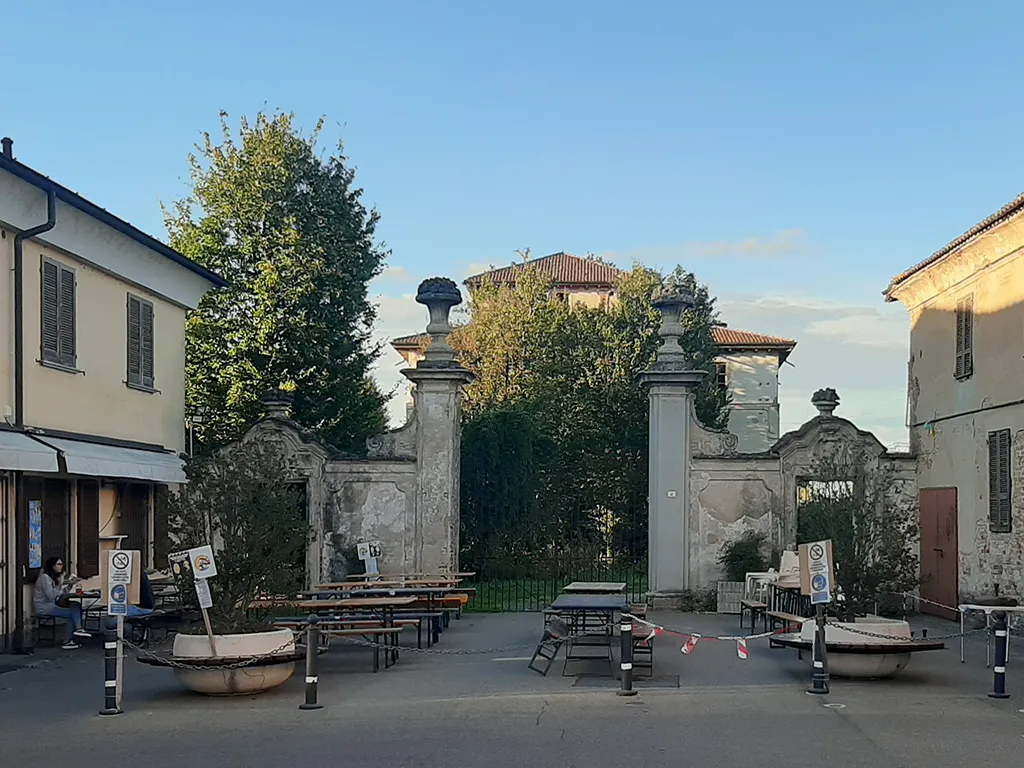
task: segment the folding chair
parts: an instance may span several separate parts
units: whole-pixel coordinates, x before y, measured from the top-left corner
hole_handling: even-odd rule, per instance
[[[564,620],[559,617],[552,617],[545,626],[543,636],[534,653],[527,667],[545,677],[548,673],[560,649],[565,642],[569,634],[568,626]],[[534,666],[539,658],[545,662],[542,669]]]

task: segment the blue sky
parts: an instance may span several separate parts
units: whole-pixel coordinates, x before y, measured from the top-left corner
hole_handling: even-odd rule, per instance
[[[880,293],[892,276],[928,255],[1021,192],[1024,161],[1019,138],[1024,106],[1016,76],[1024,11],[1008,3],[874,3],[651,2],[636,4],[585,1],[496,3],[393,0],[387,3],[127,2],[16,4],[4,12],[6,70],[0,104],[0,133],[14,137],[16,156],[148,231],[164,236],[159,204],[184,194],[188,152],[203,130],[216,131],[220,109],[235,118],[264,108],[294,111],[307,129],[326,115],[328,144],[342,137],[368,199],[384,216],[379,232],[393,250],[389,271],[373,286],[380,299],[382,336],[418,331],[426,319],[410,298],[419,279],[440,273],[460,279],[481,266],[511,262],[515,248],[604,254],[626,267],[635,256],[659,267],[682,262],[717,292],[724,320],[734,327],[795,338],[799,344],[782,376],[782,423],[791,429],[814,413],[807,400],[814,389],[834,385],[844,400],[839,412],[890,443],[903,441],[908,322],[901,305],[884,306]],[[397,354],[381,360],[378,377],[387,388],[399,382]]]

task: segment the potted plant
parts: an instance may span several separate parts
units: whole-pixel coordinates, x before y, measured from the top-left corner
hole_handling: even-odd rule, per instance
[[[749,529],[738,538],[725,544],[718,557],[718,561],[725,571],[726,579],[718,581],[718,613],[739,613],[745,587],[746,574],[752,572],[765,572],[769,566],[769,546],[767,533]]]
[[[309,527],[300,486],[289,479],[285,458],[276,447],[257,443],[236,444],[210,457],[191,460],[185,469],[190,482],[168,498],[168,527],[174,547],[180,551],[210,543],[214,547],[217,575],[208,580],[213,604],[208,610],[216,654],[202,622],[195,622],[175,637],[173,655],[177,661],[197,660],[193,664],[216,664],[216,658],[242,659],[261,657],[257,668],[176,670],[183,683],[194,690],[215,695],[251,693],[277,686],[287,680],[294,671],[295,644],[290,630],[274,630],[269,619],[249,610],[250,602],[260,596],[292,596],[304,588]],[[197,616],[199,607],[191,573],[177,568],[183,602]]]

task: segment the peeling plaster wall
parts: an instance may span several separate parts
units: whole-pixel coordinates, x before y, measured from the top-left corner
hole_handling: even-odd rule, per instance
[[[701,588],[710,587],[724,576],[718,558],[725,544],[740,537],[748,530],[764,531],[774,541],[779,541],[781,530],[782,485],[778,458],[696,458],[692,459],[690,479],[691,583]]]
[[[690,491],[689,498],[690,584],[706,589],[725,576],[717,560],[725,544],[738,538],[749,530],[765,531],[774,546],[780,549],[791,549],[796,545],[797,489],[802,481],[813,476],[813,469],[825,455],[865,455],[867,460],[894,472],[893,491],[900,496],[900,504],[917,507],[916,460],[908,454],[889,454],[873,434],[859,429],[851,422],[834,416],[820,415],[779,439],[770,450],[760,454],[743,454],[737,450],[738,438],[731,433],[709,430],[693,420],[691,431]],[[1024,468],[1024,448],[1022,444],[1020,462]]]
[[[742,453],[756,453],[766,451],[779,437],[779,420],[780,412],[778,399],[779,381],[779,352],[734,351],[716,356],[716,362],[725,364],[727,385],[731,398],[728,422],[729,431],[738,436],[738,450]]]

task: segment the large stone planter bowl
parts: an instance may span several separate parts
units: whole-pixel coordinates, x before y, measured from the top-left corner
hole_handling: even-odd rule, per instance
[[[279,663],[263,663],[259,665],[228,670],[218,669],[175,669],[176,677],[188,688],[199,693],[216,696],[248,695],[268,690],[286,682],[294,674],[295,664],[293,657]],[[289,629],[264,632],[214,636],[218,656],[230,659],[240,659],[258,656],[274,652],[284,656],[293,656],[295,652],[294,635]],[[174,638],[173,655],[176,661],[187,663],[190,658],[209,661],[212,655],[207,635],[179,635]]]
[[[875,679],[892,677],[905,668],[910,662],[913,649],[907,644],[913,641],[908,622],[869,615],[854,622],[837,622],[826,625],[825,638],[828,657],[828,669],[830,676],[858,679]],[[799,637],[802,642],[813,643],[815,628],[815,621],[807,621],[802,626]],[[810,664],[812,660],[811,653],[805,653],[804,658]],[[852,631],[847,628],[854,628],[871,636]],[[886,652],[886,646],[892,646],[892,652]]]

